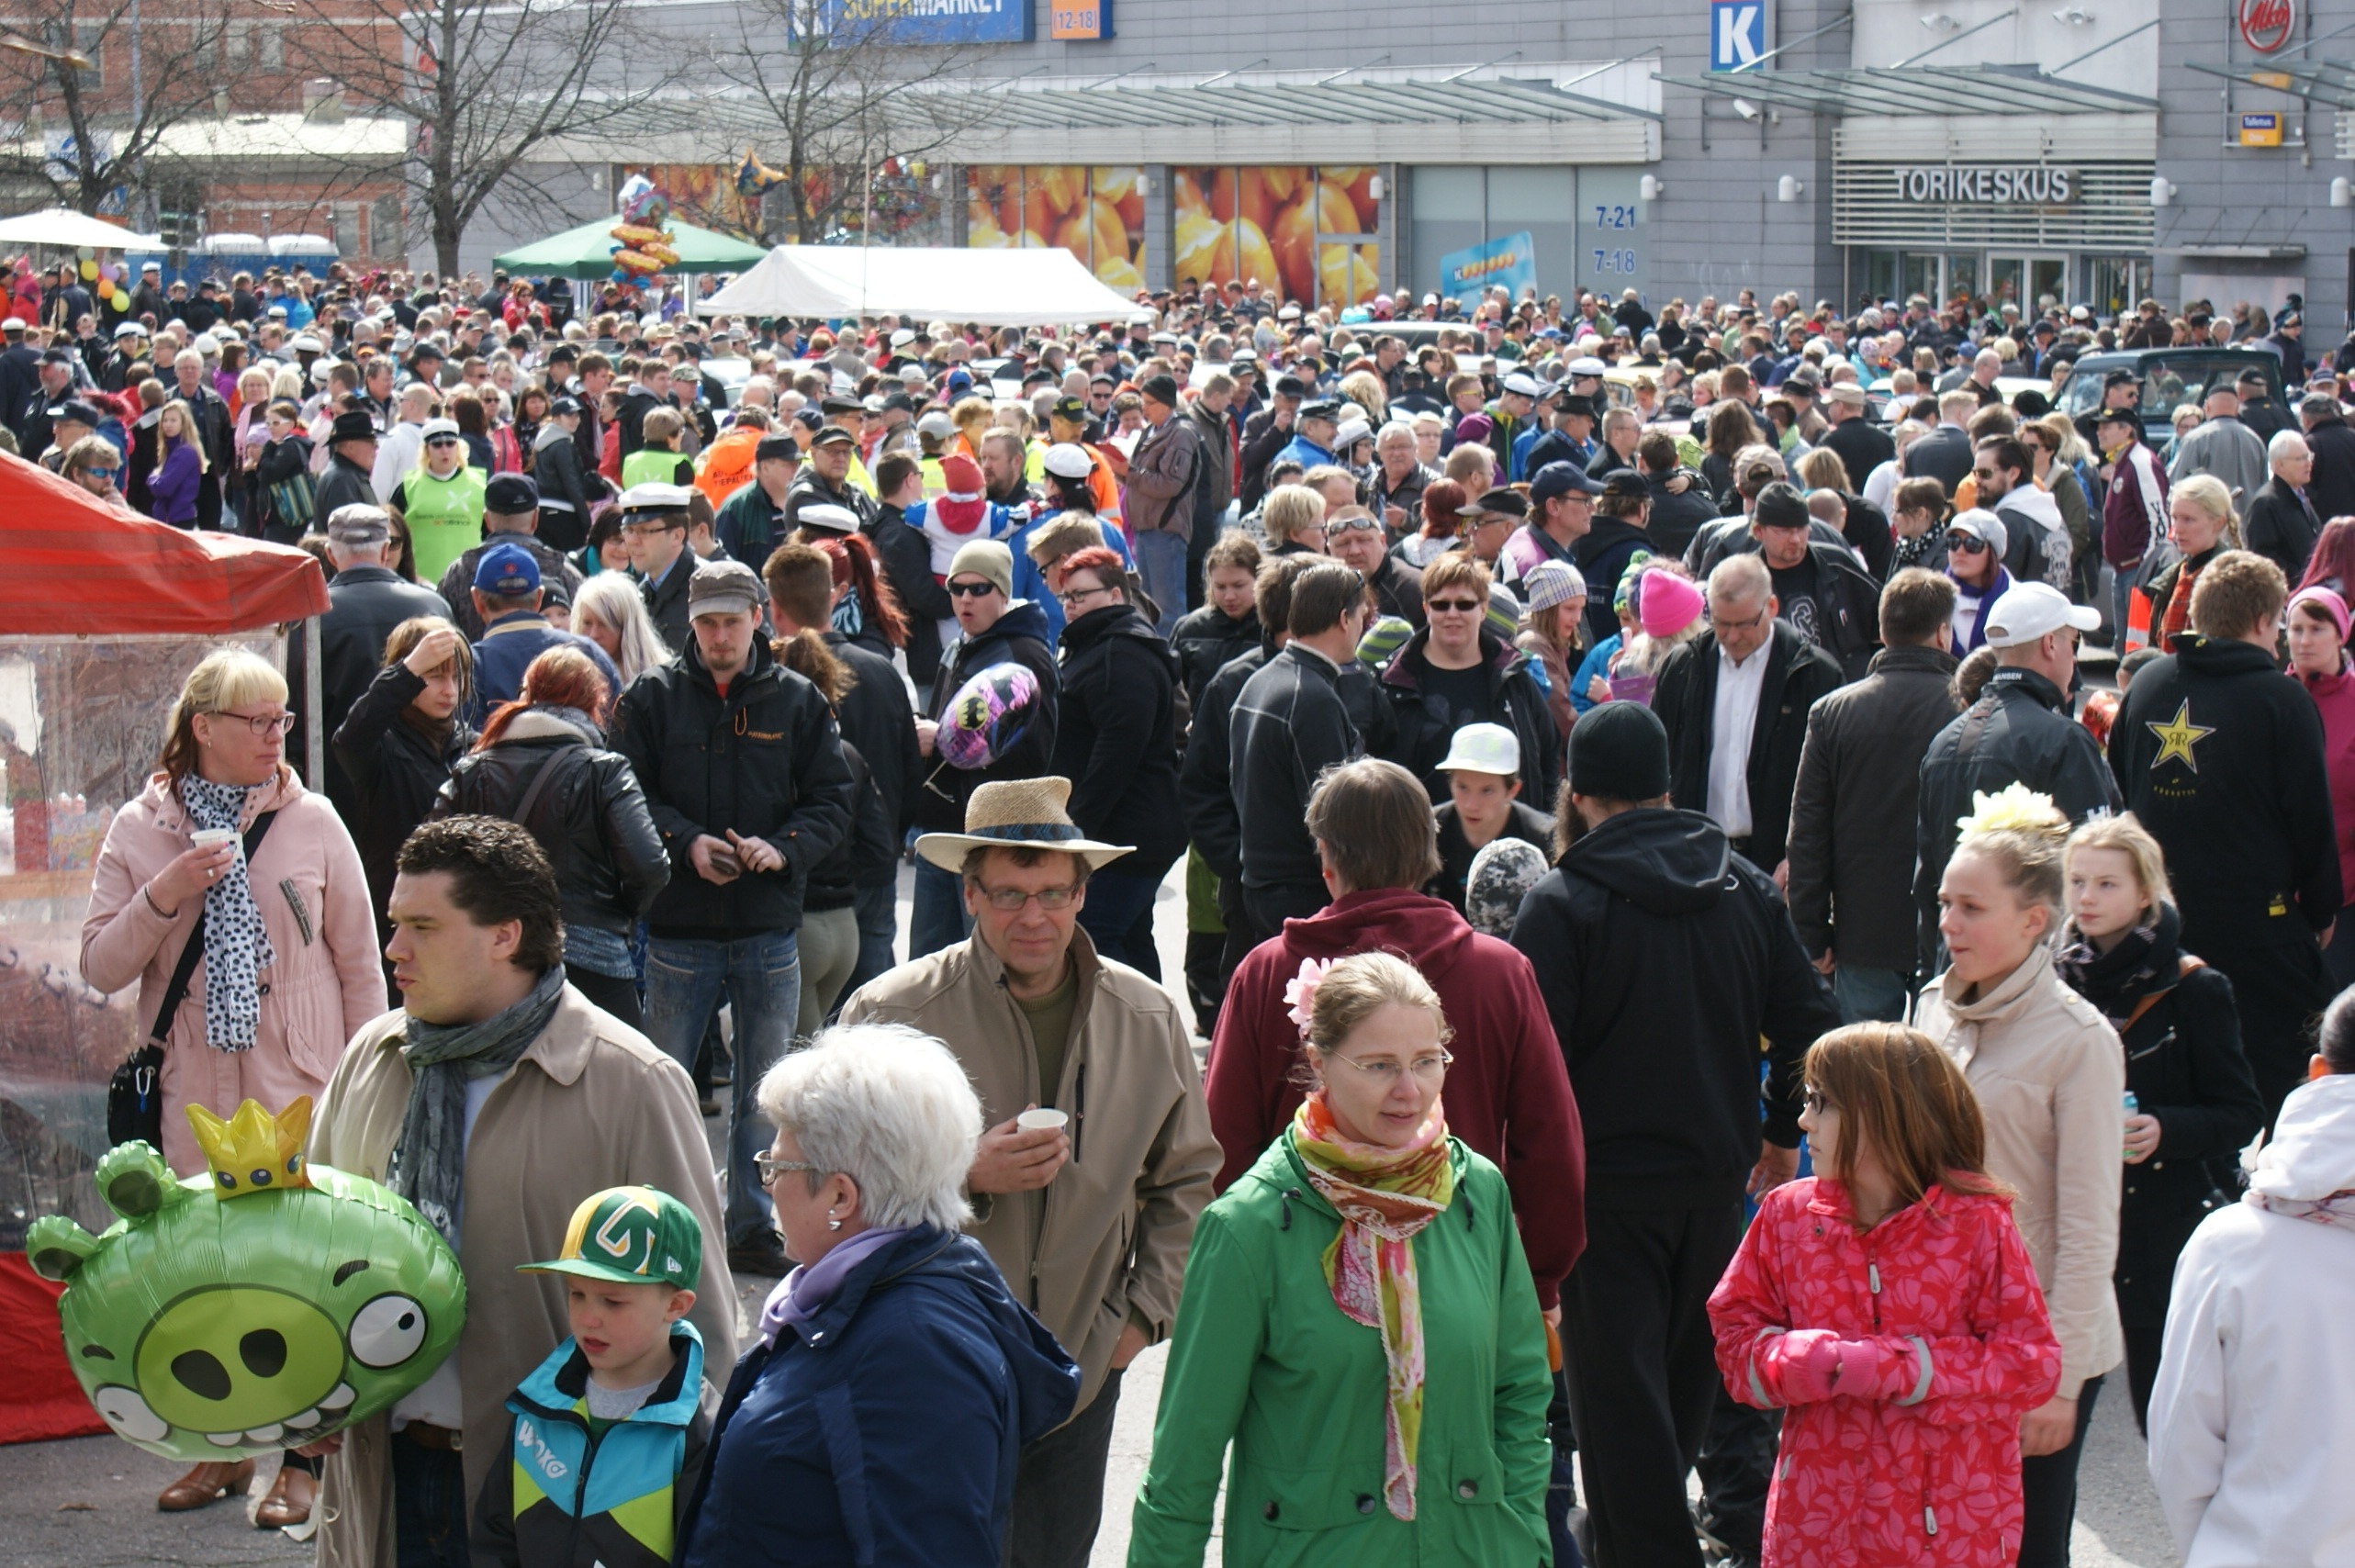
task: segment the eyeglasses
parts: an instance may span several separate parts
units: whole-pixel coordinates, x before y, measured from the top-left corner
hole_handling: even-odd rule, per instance
[[[1082,588],[1066,588],[1055,596],[1067,609],[1099,595],[1112,593],[1113,589],[1101,586]]]
[[[1834,1108],[1828,1097],[1819,1090],[1810,1087],[1803,1090],[1803,1103],[1808,1112],[1820,1116],[1827,1111]]]
[[[1988,551],[1991,546],[1987,542],[1974,535],[1964,533],[1949,533],[1946,542],[1950,552],[1967,554],[1976,554]]]
[[[948,593],[953,597],[963,597],[981,598],[997,590],[996,584],[988,581],[977,582],[951,582],[946,585]]]
[[[288,734],[297,722],[297,717],[291,711],[275,714],[243,714],[227,711],[214,711],[211,716],[219,719],[235,719],[246,723],[254,736],[261,738]]]
[[[764,1188],[772,1185],[779,1175],[789,1172],[824,1173],[823,1167],[804,1161],[782,1160],[776,1159],[767,1151],[761,1151],[753,1156],[758,1182]]]
[[[84,476],[111,483],[119,473],[119,469],[115,467],[98,468],[93,467],[83,470]]]
[[[1472,613],[1485,610],[1486,607],[1481,601],[1470,599],[1449,599],[1445,600],[1426,600],[1426,611],[1442,613]]]
[[[1022,911],[1034,898],[1043,911],[1056,912],[1069,907],[1080,894],[1081,884],[1067,887],[1044,889],[1030,893],[1013,888],[991,888],[975,879],[971,885],[980,890],[992,908],[1003,913],[1013,913]]]
[[[1769,610],[1763,605],[1758,612],[1748,620],[1729,622],[1711,615],[1710,622],[1710,629],[1720,634],[1754,629],[1761,625],[1768,619]]]
[[[1385,1058],[1367,1062],[1361,1062],[1344,1056],[1331,1056],[1329,1059],[1345,1064],[1366,1075],[1386,1089],[1397,1085],[1403,1071],[1410,1071],[1417,1080],[1427,1084],[1438,1081],[1454,1059],[1452,1054],[1442,1050],[1437,1053],[1418,1056],[1409,1063],[1402,1064],[1395,1058]]]
[[[424,444],[430,448],[459,445],[458,438],[448,436],[436,436],[427,439]]]

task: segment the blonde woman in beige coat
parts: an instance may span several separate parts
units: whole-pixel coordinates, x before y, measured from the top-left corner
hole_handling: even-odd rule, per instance
[[[1964,1070],[1986,1115],[1989,1172],[2017,1190],[2016,1212],[2064,1357],[2057,1395],[2021,1422],[2024,1518],[2019,1568],[2056,1568],[2068,1562],[2078,1462],[2103,1376],[2123,1361],[2123,1336],[2111,1278],[2117,1249],[2125,1065],[2119,1038],[2101,1013],[2062,981],[2054,968],[2050,938],[2060,918],[2067,821],[2047,798],[2014,784],[1994,797],[1981,794],[1940,884],[1941,929],[1951,967],[1922,992],[1916,1022]]]

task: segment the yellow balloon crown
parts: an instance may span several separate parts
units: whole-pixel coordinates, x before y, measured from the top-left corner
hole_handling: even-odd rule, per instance
[[[213,1173],[215,1196],[224,1200],[265,1191],[311,1187],[303,1150],[312,1111],[309,1096],[297,1097],[284,1112],[275,1116],[254,1100],[243,1100],[229,1121],[193,1103],[185,1107],[194,1134]]]

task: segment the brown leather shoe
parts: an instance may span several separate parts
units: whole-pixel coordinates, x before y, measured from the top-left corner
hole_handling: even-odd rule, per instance
[[[280,1470],[268,1494],[259,1506],[255,1518],[256,1527],[263,1529],[281,1529],[304,1523],[309,1518],[315,1493],[316,1480],[310,1473],[286,1464]]]
[[[158,1510],[175,1512],[202,1508],[224,1496],[244,1495],[254,1474],[254,1462],[249,1459],[234,1462],[208,1462],[196,1464],[191,1471],[164,1489],[158,1498]]]

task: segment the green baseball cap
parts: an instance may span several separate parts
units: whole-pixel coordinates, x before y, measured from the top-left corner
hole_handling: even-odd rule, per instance
[[[600,1191],[580,1203],[571,1216],[559,1259],[518,1266],[518,1271],[557,1272],[622,1283],[666,1283],[677,1289],[696,1290],[700,1280],[702,1238],[699,1221],[682,1202],[648,1186],[620,1186]]]

